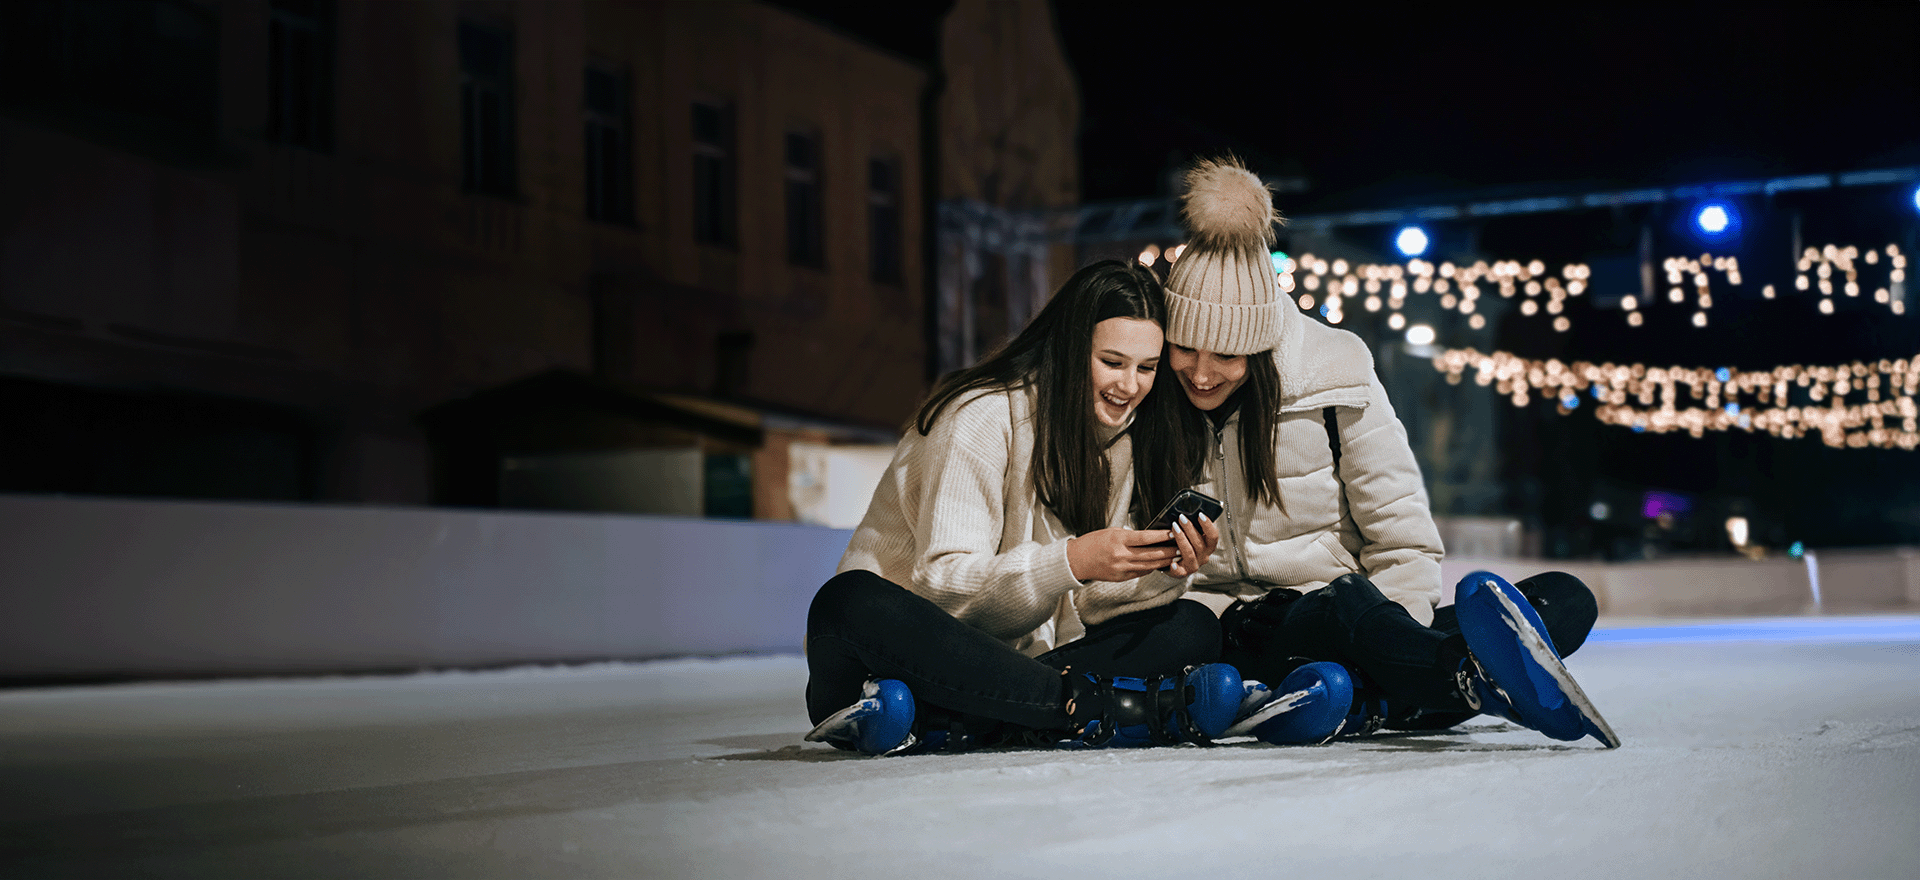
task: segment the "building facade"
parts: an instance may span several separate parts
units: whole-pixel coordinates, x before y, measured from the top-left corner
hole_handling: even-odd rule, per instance
[[[666,447],[701,451],[705,476],[730,470],[754,500],[719,512],[789,518],[787,443],[885,442],[927,390],[932,362],[928,245],[933,183],[936,78],[925,62],[903,58],[771,5],[747,2],[246,0],[156,0],[132,3],[30,0],[0,10],[0,405],[9,410],[0,491],[387,503],[500,503],[506,460]],[[489,390],[571,387],[572,417],[516,404],[489,410]],[[1070,145],[1073,119],[1055,113],[1052,138]],[[958,4],[964,14],[999,15],[983,2]],[[1018,167],[1024,154],[988,160]]]

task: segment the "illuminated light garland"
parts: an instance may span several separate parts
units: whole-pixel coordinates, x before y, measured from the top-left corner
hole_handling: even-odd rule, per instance
[[[1910,451],[1920,446],[1920,409],[1915,399],[1920,390],[1920,353],[1907,359],[1824,366],[1780,366],[1764,371],[1737,371],[1730,368],[1653,367],[1649,365],[1531,360],[1504,352],[1484,354],[1474,349],[1446,349],[1431,361],[1450,384],[1458,384],[1471,368],[1476,385],[1489,386],[1521,408],[1535,395],[1554,402],[1563,416],[1579,406],[1583,393],[1596,401],[1595,416],[1602,422],[1655,433],[1685,431],[1697,439],[1706,431],[1759,430],[1787,440],[1817,433],[1828,446],[1839,448],[1897,448]],[[1802,397],[1808,405],[1794,405]]]
[[[1492,385],[1516,407],[1525,407],[1536,393],[1566,415],[1579,406],[1583,394],[1594,398],[1596,419],[1642,432],[1686,431],[1697,439],[1707,431],[1763,431],[1786,440],[1816,434],[1834,448],[1920,448],[1920,353],[1908,359],[1828,366],[1778,366],[1766,371],[1530,360],[1504,352],[1484,354],[1472,348],[1444,350],[1431,361],[1452,385],[1471,367],[1478,385]],[[1396,331],[1408,326],[1403,310],[1407,295],[1435,294],[1443,310],[1458,311],[1476,331],[1488,324],[1477,304],[1484,283],[1506,300],[1523,295],[1518,310],[1530,317],[1545,309],[1558,333],[1571,329],[1564,300],[1585,293],[1592,268],[1568,263],[1553,277],[1541,260],[1481,262],[1466,266],[1412,259],[1405,264],[1355,264],[1304,254],[1275,263],[1281,291],[1294,294],[1300,308],[1336,325],[1344,319],[1344,300],[1365,293],[1364,309],[1378,313],[1386,292],[1387,325]],[[1904,315],[1906,257],[1894,243],[1877,250],[1830,244],[1804,250],[1796,262],[1795,291],[1819,289],[1818,312],[1833,315],[1835,290],[1855,299],[1862,295],[1861,268],[1885,265],[1886,284],[1872,288],[1874,301]],[[1706,328],[1713,301],[1709,272],[1718,272],[1734,287],[1742,281],[1737,257],[1700,255],[1663,260],[1669,302],[1685,302],[1687,284],[1694,288],[1693,326]],[[1660,297],[1627,295],[1619,303],[1629,326],[1643,326],[1645,309]],[[1185,244],[1162,252],[1169,262],[1179,259]],[[1773,284],[1762,289],[1764,299],[1778,298]],[[1691,403],[1680,405],[1682,384]],[[1312,294],[1325,287],[1323,300]]]
[[[1888,306],[1892,314],[1905,314],[1906,255],[1893,243],[1880,250],[1870,249],[1862,253],[1853,245],[1841,246],[1829,244],[1819,248],[1808,247],[1797,257],[1795,287],[1800,290],[1806,290],[1815,285],[1811,277],[1818,277],[1817,285],[1823,297],[1819,307],[1822,314],[1832,314],[1831,298],[1834,291],[1836,275],[1844,275],[1845,280],[1840,289],[1845,296],[1858,297],[1864,288],[1860,282],[1860,267],[1856,262],[1878,267],[1883,249],[1886,256],[1886,285],[1875,288],[1873,296],[1876,303]]]
[[[1343,258],[1329,262],[1310,253],[1278,261],[1278,283],[1283,293],[1326,290],[1321,315],[1334,324],[1344,315],[1343,300],[1365,292],[1364,308],[1371,313],[1385,308],[1390,316],[1399,315],[1409,294],[1436,294],[1443,310],[1460,312],[1474,329],[1485,327],[1486,320],[1473,321],[1484,282],[1505,300],[1524,295],[1518,309],[1527,317],[1544,312],[1557,317],[1551,324],[1557,332],[1568,332],[1572,323],[1563,316],[1567,299],[1585,293],[1592,270],[1587,264],[1565,264],[1555,276],[1541,260],[1478,262],[1468,267],[1413,258],[1405,264],[1348,264]],[[1817,309],[1823,314],[1833,314],[1832,295],[1837,291],[1858,298],[1866,288],[1860,283],[1858,262],[1871,266],[1886,265],[1886,284],[1873,288],[1873,299],[1897,314],[1904,314],[1906,257],[1895,244],[1862,252],[1856,247],[1830,244],[1820,248],[1807,247],[1797,260],[1796,290],[1807,291],[1817,286],[1823,294]],[[1687,301],[1687,285],[1693,287],[1694,312],[1690,323],[1705,328],[1713,301],[1710,273],[1720,273],[1731,287],[1743,284],[1738,257],[1707,252],[1695,257],[1670,257],[1662,261],[1668,302],[1678,304]],[[1622,297],[1621,308],[1628,326],[1644,326],[1643,310],[1658,298]],[[1313,311],[1314,296],[1300,296],[1302,310]],[[1777,298],[1774,285],[1763,286],[1763,299]],[[1383,303],[1377,296],[1384,291],[1389,295]]]
[[[1387,309],[1389,325],[1406,320],[1401,311],[1409,294],[1436,294],[1443,309],[1467,316],[1470,328],[1483,329],[1488,321],[1478,312],[1483,283],[1493,287],[1503,299],[1523,293],[1522,312],[1531,316],[1541,309],[1537,299],[1545,294],[1547,313],[1560,316],[1567,298],[1585,293],[1592,269],[1584,264],[1566,264],[1558,276],[1549,275],[1545,263],[1536,259],[1524,264],[1518,261],[1477,262],[1470,266],[1456,266],[1450,262],[1436,264],[1416,258],[1402,264],[1348,264],[1343,258],[1330,262],[1309,253],[1279,261],[1278,282],[1283,294],[1299,289],[1311,292],[1326,288],[1319,315],[1337,325],[1344,316],[1343,299],[1367,295],[1362,304],[1368,313]],[[1299,297],[1302,310],[1313,312],[1314,297],[1306,295]],[[1555,329],[1564,332],[1572,323],[1563,316],[1554,322]],[[1383,291],[1388,295],[1384,302],[1378,298]]]
[[[1595,414],[1602,422],[1657,433],[1684,430],[1697,439],[1706,431],[1759,430],[1790,440],[1816,433],[1834,448],[1920,448],[1920,358],[1829,366],[1780,366],[1763,371],[1527,360],[1505,352],[1486,354],[1470,349],[1448,349],[1433,357],[1433,365],[1454,385],[1471,366],[1477,385],[1493,385],[1518,408],[1527,405],[1533,393],[1553,402],[1563,416],[1579,406],[1583,392],[1596,400]],[[1466,267],[1414,258],[1405,264],[1350,264],[1304,254],[1275,262],[1279,286],[1285,294],[1304,289],[1296,298],[1300,308],[1336,325],[1344,319],[1343,300],[1365,291],[1364,309],[1378,313],[1386,291],[1387,326],[1397,331],[1408,325],[1402,310],[1408,295],[1435,294],[1442,308],[1466,316],[1471,329],[1482,330],[1488,322],[1476,305],[1484,282],[1506,299],[1524,294],[1518,310],[1529,317],[1545,309],[1558,333],[1571,329],[1564,300],[1585,293],[1592,268],[1568,263],[1555,278],[1541,260],[1481,262]],[[1894,243],[1875,251],[1831,244],[1805,250],[1796,260],[1795,290],[1819,289],[1818,312],[1833,315],[1835,290],[1857,299],[1863,292],[1860,266],[1886,265],[1886,284],[1872,288],[1875,302],[1904,315],[1906,257]],[[1735,287],[1742,281],[1737,257],[1700,255],[1664,259],[1668,301],[1684,303],[1687,283],[1694,288],[1693,326],[1706,328],[1713,301],[1709,272],[1719,272]],[[1626,295],[1619,301],[1628,326],[1644,325],[1646,308],[1659,297]],[[1681,384],[1698,406],[1677,404]],[[1166,250],[1167,260],[1177,260],[1185,244]],[[1773,284],[1760,291],[1766,300],[1778,298]],[[1324,301],[1310,293],[1325,288]],[[1813,405],[1793,405],[1796,396]]]

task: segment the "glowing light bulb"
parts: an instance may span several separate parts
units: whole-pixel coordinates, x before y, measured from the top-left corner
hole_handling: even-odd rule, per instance
[[[1425,253],[1430,243],[1429,237],[1424,230],[1416,226],[1409,226],[1401,229],[1396,236],[1395,241],[1396,246],[1403,255],[1410,257],[1417,257]]]
[[[1732,221],[1731,215],[1728,207],[1722,204],[1714,203],[1703,207],[1697,215],[1696,222],[1700,230],[1710,235],[1719,235],[1727,231]]]

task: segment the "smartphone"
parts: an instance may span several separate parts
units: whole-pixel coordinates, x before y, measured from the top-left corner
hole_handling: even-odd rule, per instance
[[[1213,520],[1217,520],[1224,509],[1219,500],[1191,488],[1182,490],[1173,497],[1147,527],[1148,530],[1165,529],[1172,529],[1178,516],[1184,515],[1198,527],[1198,515],[1202,514]]]

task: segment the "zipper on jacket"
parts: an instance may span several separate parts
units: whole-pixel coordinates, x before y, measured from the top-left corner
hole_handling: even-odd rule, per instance
[[[1215,431],[1216,459],[1220,462],[1221,484],[1219,488],[1226,529],[1225,539],[1231,548],[1237,580],[1242,583],[1248,580],[1247,566],[1235,526],[1235,510],[1231,499],[1235,498],[1238,483],[1227,458],[1224,437],[1225,421]],[[1234,422],[1238,419],[1236,413],[1228,418],[1227,422]]]

